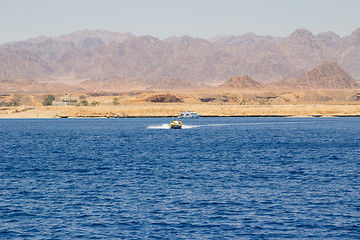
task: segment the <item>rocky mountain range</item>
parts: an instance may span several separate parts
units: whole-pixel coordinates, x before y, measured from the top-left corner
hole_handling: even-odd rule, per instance
[[[236,90],[274,91],[281,90],[320,90],[351,89],[356,89],[360,88],[360,83],[335,63],[327,61],[307,72],[302,73],[300,77],[296,78],[290,78],[268,84],[264,84],[254,80],[253,78],[247,75],[241,76],[233,76],[226,82],[217,87],[212,87],[204,85],[195,85],[181,79],[141,79],[132,81],[122,78],[114,78],[107,80],[86,80],[77,85],[69,85],[60,83],[38,82],[31,80],[21,79],[11,80],[7,80],[0,82],[0,92],[115,92],[153,90],[212,90],[223,90],[221,91]]]
[[[260,36],[250,33],[240,36],[221,36],[209,39],[193,38],[189,36],[175,37],[162,40],[151,36],[135,36],[129,33],[114,33],[102,30],[96,31],[80,31],[75,33],[54,38],[42,37],[25,41],[13,42],[0,45],[0,81],[11,81],[19,78],[41,82],[62,82],[66,79],[76,81],[106,82],[112,79],[126,79],[130,85],[141,81],[156,82],[159,87],[167,81],[169,86],[173,86],[168,79],[175,79],[186,85],[209,84],[218,85],[223,83],[232,76],[249,75],[259,82],[264,84],[281,81],[290,78],[299,78],[302,73],[308,71],[326,61],[335,62],[358,81],[360,78],[360,27],[350,35],[342,38],[331,31],[315,35],[305,29],[298,29],[289,36],[284,38],[268,36]]]

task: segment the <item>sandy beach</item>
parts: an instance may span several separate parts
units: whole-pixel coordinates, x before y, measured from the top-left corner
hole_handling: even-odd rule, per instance
[[[120,104],[116,106],[105,105],[95,106],[30,106],[0,107],[0,118],[91,118],[128,117],[177,117],[180,111],[187,110],[192,110],[198,112],[204,117],[246,117],[250,116],[259,117],[342,117],[360,116],[360,105],[321,105],[317,104],[301,105],[236,105],[228,104],[224,105],[214,104],[191,104],[169,103],[130,103],[126,104]]]

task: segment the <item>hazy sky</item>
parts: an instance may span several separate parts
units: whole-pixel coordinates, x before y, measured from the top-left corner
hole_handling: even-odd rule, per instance
[[[287,36],[298,28],[305,28],[316,34],[327,31],[332,31],[341,36],[349,35],[356,29],[360,27],[360,0],[176,0],[42,0],[0,0],[0,43],[19,40],[24,40],[32,37],[45,36],[56,36],[86,29],[92,30],[103,29],[118,32],[124,32],[128,31],[136,35],[152,35],[162,39],[172,36],[178,36],[187,35],[206,38],[221,34],[241,35],[250,32],[260,35]]]

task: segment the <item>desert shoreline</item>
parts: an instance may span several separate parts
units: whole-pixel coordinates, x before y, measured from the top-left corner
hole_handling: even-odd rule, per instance
[[[202,117],[360,117],[360,105],[327,105],[315,104],[293,105],[242,105],[230,104],[226,105],[210,104],[190,104],[168,103],[133,103],[129,104],[120,104],[116,106],[105,105],[105,106],[27,106],[7,107],[0,107],[0,119],[5,119],[16,118],[20,119],[41,118],[177,118],[180,111],[188,110],[192,110],[200,113]]]

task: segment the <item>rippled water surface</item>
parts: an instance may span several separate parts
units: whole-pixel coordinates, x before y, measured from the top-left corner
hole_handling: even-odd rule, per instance
[[[218,239],[277,239],[281,238],[360,239],[360,118],[203,118],[184,121],[184,129],[178,130],[169,129],[168,125],[173,119],[61,119],[35,120],[0,120],[0,239]]]

